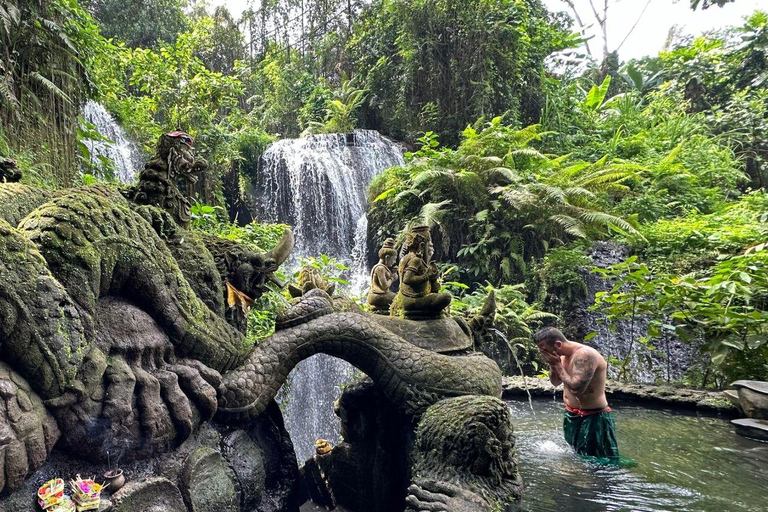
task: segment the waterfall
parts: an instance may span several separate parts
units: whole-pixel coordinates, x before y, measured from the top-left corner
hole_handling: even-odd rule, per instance
[[[139,169],[143,168],[145,158],[138,146],[130,140],[125,132],[103,106],[89,99],[83,108],[82,116],[85,121],[94,125],[100,134],[114,142],[110,143],[104,141],[86,140],[84,142],[91,154],[92,159],[102,156],[111,160],[115,165],[114,177],[124,184],[133,182]]]
[[[286,223],[293,226],[296,240],[295,257],[326,255],[334,257],[351,267],[348,293],[359,297],[368,285],[368,271],[366,261],[367,203],[366,190],[372,179],[387,168],[403,164],[403,151],[399,145],[371,130],[356,130],[349,134],[321,134],[299,139],[286,139],[271,144],[261,158],[252,193],[256,216],[262,221]],[[333,404],[340,395],[342,386],[351,380],[353,368],[346,362],[320,354],[301,362],[292,373],[281,395],[286,425],[292,437],[299,461],[305,460],[314,454],[315,438],[326,438],[334,444],[339,441],[338,419],[333,412]]]

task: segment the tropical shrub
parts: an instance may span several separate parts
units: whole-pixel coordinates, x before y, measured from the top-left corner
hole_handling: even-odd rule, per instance
[[[465,280],[501,283],[524,277],[529,262],[534,258],[543,256],[548,249],[575,239],[590,239],[603,236],[612,231],[630,236],[640,236],[632,223],[606,212],[599,191],[603,184],[590,179],[594,174],[611,171],[612,164],[603,160],[592,164],[585,162],[568,162],[569,156],[557,157],[539,152],[531,146],[548,135],[537,125],[518,130],[497,117],[489,122],[481,121],[464,131],[462,142],[457,150],[439,149],[435,134],[429,133],[420,139],[423,148],[411,154],[405,167],[393,168],[378,177],[370,187],[371,205],[368,218],[379,227],[377,244],[392,233],[403,233],[414,220],[438,225],[438,238],[436,257],[458,262]]]

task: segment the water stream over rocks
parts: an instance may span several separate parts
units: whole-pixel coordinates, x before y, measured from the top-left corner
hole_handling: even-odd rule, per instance
[[[94,125],[100,134],[113,141],[112,144],[102,141],[86,140],[84,142],[91,154],[92,159],[102,156],[111,160],[115,165],[114,177],[123,183],[132,183],[144,165],[146,157],[135,143],[131,141],[126,133],[107,110],[99,103],[89,100],[83,108],[82,116],[85,121]]]
[[[299,257],[324,254],[334,257],[350,267],[348,293],[354,297],[360,296],[368,284],[368,271],[366,261],[366,190],[372,179],[384,170],[403,163],[403,150],[401,146],[371,130],[356,130],[350,134],[320,134],[298,139],[284,139],[270,145],[262,156],[251,196],[259,221],[287,223],[293,227],[296,240],[294,268]],[[314,453],[315,438],[327,438],[334,444],[339,440],[338,421],[333,412],[333,403],[340,395],[342,386],[351,379],[352,367],[345,362],[320,353],[304,361],[294,370],[280,394],[287,428],[292,436],[298,459],[303,462]]]

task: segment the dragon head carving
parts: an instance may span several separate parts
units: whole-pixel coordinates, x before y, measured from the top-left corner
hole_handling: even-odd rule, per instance
[[[252,299],[262,296],[267,290],[267,286],[270,281],[280,287],[285,286],[275,275],[277,268],[288,259],[294,245],[294,239],[291,229],[286,229],[281,240],[272,250],[265,253],[255,251],[231,241],[212,237],[206,240],[206,244],[214,257],[219,272],[223,280]]]

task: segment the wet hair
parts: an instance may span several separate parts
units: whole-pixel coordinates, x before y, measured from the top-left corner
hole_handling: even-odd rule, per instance
[[[538,344],[542,343],[546,343],[547,346],[552,346],[557,341],[565,342],[568,341],[561,331],[559,329],[552,327],[545,327],[537,332],[534,336],[534,343]]]

